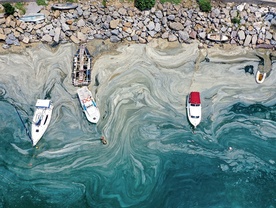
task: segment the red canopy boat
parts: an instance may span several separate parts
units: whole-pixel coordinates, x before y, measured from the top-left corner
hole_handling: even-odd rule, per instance
[[[201,119],[201,108],[200,93],[198,92],[191,92],[188,97],[187,102],[187,112],[188,118],[191,124],[196,128],[196,126],[200,123]]]
[[[191,92],[189,98],[189,102],[192,104],[201,104],[200,99],[200,93],[198,92]]]

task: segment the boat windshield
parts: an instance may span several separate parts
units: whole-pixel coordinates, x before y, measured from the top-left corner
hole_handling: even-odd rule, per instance
[[[191,118],[199,118],[199,116],[191,116]]]
[[[92,103],[93,102],[90,103],[85,106],[88,108],[94,106]]]
[[[49,108],[51,104],[51,100],[46,100],[38,99],[35,106],[38,108]]]
[[[96,107],[96,103],[94,102],[93,98],[89,97],[91,98],[85,99],[83,100],[84,104],[87,108],[92,107]]]
[[[200,104],[191,104],[191,106],[200,106]]]

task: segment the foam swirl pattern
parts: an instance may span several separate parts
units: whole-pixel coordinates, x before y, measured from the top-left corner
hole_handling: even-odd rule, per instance
[[[114,50],[97,56],[93,62],[92,81],[90,88],[100,109],[102,117],[97,125],[89,124],[81,110],[76,93],[76,89],[71,83],[71,61],[77,46],[70,44],[62,45],[54,51],[44,45],[28,49],[23,54],[8,54],[0,56],[0,141],[0,174],[1,182],[0,207],[166,207],[274,207],[276,191],[275,172],[276,118],[275,65],[270,75],[261,86],[256,84],[254,76],[244,71],[244,66],[253,65],[256,71],[259,59],[252,50],[236,48],[231,50],[215,48],[198,50],[197,42],[189,45],[176,45],[158,41],[154,41],[147,45],[123,45]],[[29,129],[35,102],[39,98],[51,98],[55,104],[51,124],[36,148],[33,148],[14,106],[16,106],[25,124]],[[203,120],[193,134],[186,116],[186,96],[192,90],[201,92]],[[99,141],[103,134],[106,138],[109,145],[104,145]]]

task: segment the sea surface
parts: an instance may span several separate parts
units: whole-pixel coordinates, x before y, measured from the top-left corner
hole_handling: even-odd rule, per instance
[[[191,44],[174,44],[154,39],[149,45],[133,44],[124,44],[114,47],[102,44],[87,46],[94,58],[93,62],[92,81],[89,87],[93,94],[101,113],[101,119],[96,125],[89,123],[81,109],[76,92],[77,88],[72,85],[71,73],[73,56],[79,46],[72,44],[64,44],[53,48],[42,44],[26,49],[20,53],[7,53],[0,56],[0,207],[39,208],[89,207],[104,208],[136,207],[143,208],[276,208],[276,63],[268,77],[263,84],[256,84],[255,76],[260,60],[253,49],[238,47],[216,47],[205,49],[199,49],[197,41]],[[53,100],[54,108],[51,123],[37,146],[33,147],[28,135],[36,100],[45,98]],[[192,90],[201,92],[202,112],[202,121],[194,131],[188,121],[186,111],[186,97]],[[100,140],[101,135],[107,139],[108,145],[103,145]]]

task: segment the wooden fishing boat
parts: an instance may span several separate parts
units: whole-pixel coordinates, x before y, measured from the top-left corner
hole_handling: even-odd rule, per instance
[[[41,138],[45,132],[49,125],[51,118],[53,106],[51,100],[48,100],[38,99],[35,106],[36,107],[33,118],[32,123],[31,133],[31,137],[33,144],[33,146],[35,146]]]
[[[87,120],[91,122],[92,123],[96,123],[99,121],[100,117],[100,112],[92,95],[91,91],[88,90],[87,86],[83,86],[77,90],[78,97],[82,108],[84,113],[85,113]]]
[[[45,15],[41,13],[38,13],[34,14],[30,14],[22,16],[19,20],[26,22],[37,22],[41,21],[45,19]]]
[[[259,84],[263,83],[266,77],[266,73],[264,72],[262,72],[258,70],[256,74],[256,82]]]
[[[72,81],[72,84],[75,86],[86,86],[90,84],[91,80],[91,72],[92,62],[92,58],[88,50],[85,46],[86,45],[82,44],[75,55],[73,61]]]
[[[211,34],[207,34],[207,39],[212,40],[210,41],[220,42],[224,42],[228,41],[228,37],[225,35],[224,35],[217,33],[209,33]]]
[[[78,6],[78,4],[72,3],[56,3],[58,4],[53,4],[52,7],[52,9],[57,10],[65,10],[76,9]]]
[[[196,128],[199,123],[200,123],[201,119],[201,108],[200,93],[198,92],[191,92],[188,97],[187,100],[187,115],[190,123]]]

